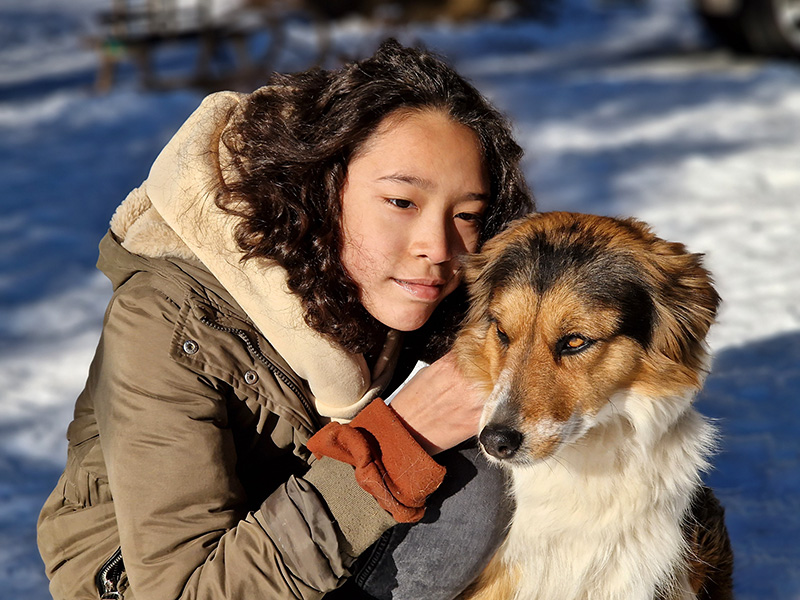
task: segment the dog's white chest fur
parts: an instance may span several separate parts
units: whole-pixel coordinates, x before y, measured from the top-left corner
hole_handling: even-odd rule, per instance
[[[519,569],[519,589],[515,600],[652,600],[657,597],[682,600],[695,597],[688,589],[682,524],[714,440],[714,429],[689,406],[689,398],[651,400],[630,396],[622,400],[627,418],[614,417],[553,457],[530,467],[513,469],[513,488],[518,508],[498,558],[506,568]]]

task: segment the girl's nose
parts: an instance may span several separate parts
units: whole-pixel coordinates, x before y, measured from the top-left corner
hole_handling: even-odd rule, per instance
[[[453,241],[455,237],[454,232],[450,231],[453,227],[446,218],[428,219],[426,223],[421,221],[414,231],[413,250],[416,256],[426,258],[436,265],[450,261],[456,254]]]

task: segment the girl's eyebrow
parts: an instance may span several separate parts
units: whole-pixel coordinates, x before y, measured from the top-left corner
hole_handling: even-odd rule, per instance
[[[490,198],[489,194],[485,193],[469,193],[468,195],[471,199],[482,202],[488,203]]]
[[[394,173],[380,177],[375,181],[388,181],[408,184],[419,188],[428,190],[434,187],[433,183],[429,180],[413,175],[401,173]]]
[[[408,184],[424,190],[431,190],[436,186],[429,180],[413,175],[401,173],[394,173],[383,176],[375,180],[376,182],[387,181]],[[485,202],[489,202],[489,194],[481,192],[469,192],[467,196],[477,201]]]

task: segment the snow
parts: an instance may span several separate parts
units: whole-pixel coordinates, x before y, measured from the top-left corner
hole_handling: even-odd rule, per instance
[[[709,341],[717,359],[698,406],[717,421],[725,438],[708,479],[725,505],[736,556],[736,596],[742,600],[800,599],[800,412],[796,390],[800,385],[800,265],[796,238],[800,222],[800,63],[735,57],[709,46],[686,0],[659,0],[638,4],[566,0],[562,18],[553,24],[487,22],[466,26],[437,24],[396,32],[405,43],[419,39],[443,53],[511,118],[526,153],[526,171],[541,207],[641,217],[661,235],[704,254],[725,303]],[[130,69],[122,71],[119,84],[105,96],[91,93],[96,57],[79,39],[106,0],[13,0],[0,5],[0,378],[0,598],[48,598],[47,584],[34,540],[38,510],[57,480],[66,458],[65,431],[93,355],[111,285],[94,268],[97,244],[117,203],[144,178],[159,149],[200,101],[199,92],[152,93],[139,91]],[[350,20],[333,29],[337,49],[369,51],[383,33],[362,20]],[[283,68],[298,67],[311,37],[300,22],[290,38],[298,51],[284,58]]]

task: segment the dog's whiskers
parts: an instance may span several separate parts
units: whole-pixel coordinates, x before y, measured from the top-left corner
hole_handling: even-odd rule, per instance
[[[557,455],[550,455],[543,460],[544,463],[552,473],[555,471],[554,467],[551,463],[555,463],[569,473],[571,470],[569,463],[565,458]]]

